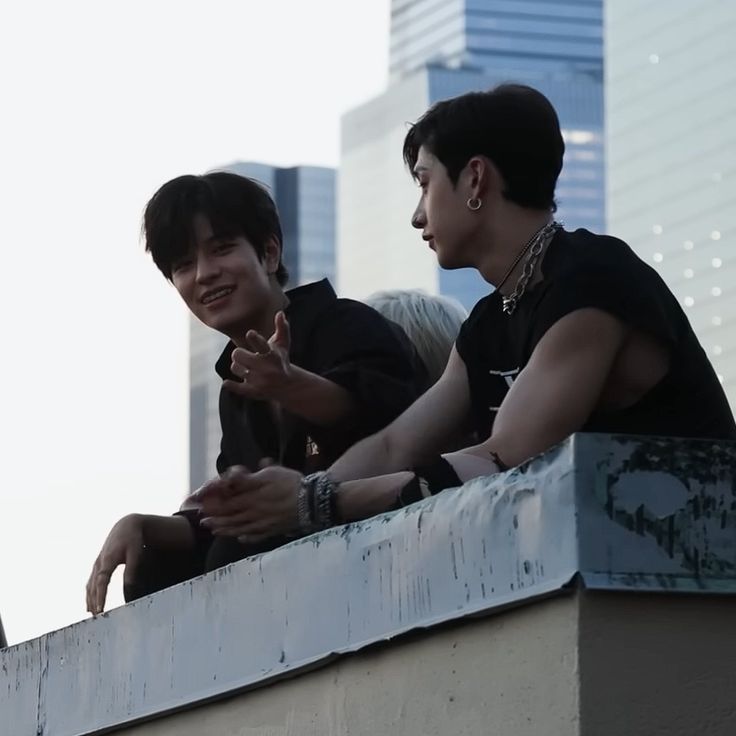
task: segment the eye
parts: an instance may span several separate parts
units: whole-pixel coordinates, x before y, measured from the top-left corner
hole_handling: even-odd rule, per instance
[[[230,242],[219,242],[214,248],[214,254],[225,254],[231,251],[235,246],[235,244]]]
[[[193,259],[189,258],[184,258],[179,260],[178,260],[172,264],[172,273],[179,273],[189,268],[193,265]]]

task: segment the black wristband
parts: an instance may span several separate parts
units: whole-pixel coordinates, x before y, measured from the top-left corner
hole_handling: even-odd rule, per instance
[[[463,485],[461,481],[451,464],[441,456],[430,463],[413,469],[414,475],[400,490],[391,510],[396,510],[419,501],[430,495],[434,495],[446,489]]]
[[[175,512],[172,516],[180,516],[185,518],[189,523],[193,533],[196,547],[207,546],[211,543],[213,536],[211,532],[199,523],[203,517],[201,512],[197,509],[186,509]]]
[[[416,502],[423,499],[419,477],[415,474],[400,490],[392,510],[396,510]]]
[[[434,495],[445,489],[460,486],[462,482],[452,466],[444,457],[440,456],[437,459],[425,465],[414,468],[416,475],[425,480],[428,486],[430,494]]]

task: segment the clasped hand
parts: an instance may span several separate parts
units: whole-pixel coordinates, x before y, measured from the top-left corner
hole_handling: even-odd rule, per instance
[[[234,466],[225,471],[221,476],[208,482],[189,497],[185,503],[186,507],[196,506],[200,509],[202,516],[201,524],[215,535],[235,537],[241,542],[254,543],[276,536],[292,534],[298,529],[297,514],[297,495],[302,475],[296,471],[273,465],[252,473],[242,466]]]

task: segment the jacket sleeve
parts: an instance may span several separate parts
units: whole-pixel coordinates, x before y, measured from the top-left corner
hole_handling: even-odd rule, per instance
[[[357,441],[383,428],[410,406],[426,386],[427,374],[410,341],[401,328],[387,320],[367,305],[349,300],[338,300],[321,317],[310,336],[311,365],[304,367],[343,387],[351,394],[356,406],[355,411],[343,421],[329,427],[309,426],[309,433],[328,455],[337,456]]]

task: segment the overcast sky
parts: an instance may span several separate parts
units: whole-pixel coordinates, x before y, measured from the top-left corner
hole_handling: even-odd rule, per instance
[[[0,474],[3,528],[0,534],[0,614],[12,644],[84,618],[84,585],[97,551],[114,520],[129,512],[171,513],[187,488],[188,358],[186,309],[143,252],[139,236],[141,210],[157,186],[175,175],[200,172],[237,159],[277,163],[337,165],[340,113],[380,92],[386,83],[389,0],[132,0],[116,4],[89,0],[14,0],[0,8],[0,202],[2,243],[0,419]],[[119,577],[113,580],[111,604],[122,602]]]

